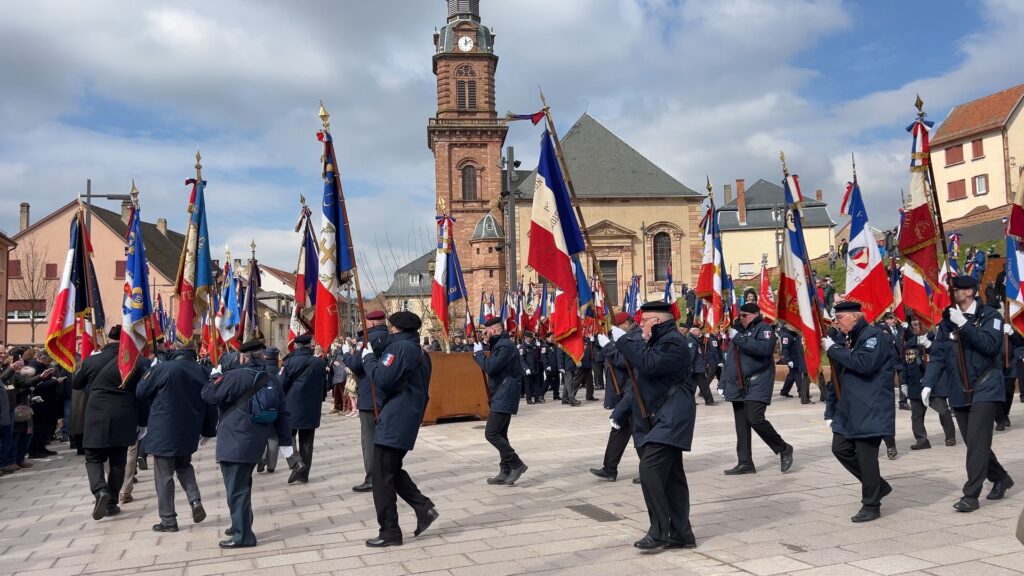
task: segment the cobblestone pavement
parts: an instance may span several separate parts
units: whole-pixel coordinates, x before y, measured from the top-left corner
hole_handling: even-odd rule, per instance
[[[982,501],[982,509],[967,515],[952,510],[965,477],[963,444],[945,448],[934,412],[926,418],[935,448],[910,452],[909,411],[897,412],[899,460],[882,459],[880,470],[895,490],[884,502],[880,521],[855,526],[848,519],[859,509],[859,485],[830,454],[831,435],[821,419],[823,405],[803,406],[794,398],[774,401],[767,416],[795,450],[795,467],[783,476],[771,451],[755,437],[756,475],[725,477],[721,472],[735,461],[732,412],[728,404],[699,408],[694,450],[684,456],[691,493],[691,519],[700,547],[646,555],[631,547],[648,525],[640,488],[630,482],[637,468],[636,454],[628,448],[617,483],[600,482],[587,471],[600,465],[607,435],[607,413],[597,401],[575,408],[556,403],[522,407],[511,428],[511,441],[531,468],[515,487],[488,486],[483,479],[497,470],[496,452],[484,441],[481,421],[460,421],[422,428],[416,448],[405,460],[407,470],[437,506],[441,518],[421,537],[412,537],[415,518],[404,502],[398,506],[406,536],[404,546],[384,549],[365,548],[364,540],[377,534],[371,496],[350,491],[362,478],[357,419],[325,414],[309,485],[286,485],[287,471],[257,475],[254,482],[256,548],[225,551],[216,546],[228,521],[222,481],[209,443],[194,457],[208,519],[192,526],[182,490],[177,493],[180,533],[157,534],[150,527],[158,521],[151,469],[139,473],[134,502],[123,506],[121,515],[93,522],[83,460],[62,447],[60,455],[0,480],[0,573],[29,575],[114,573],[158,575],[257,574],[433,575],[580,574],[587,576],[634,574],[789,574],[812,575],[878,574],[991,575],[1024,573],[1024,548],[1012,537],[1024,499],[1021,488],[1011,489],[1005,501]],[[1024,456],[1016,449],[1024,430],[997,431],[993,448],[1011,474],[1024,481]]]

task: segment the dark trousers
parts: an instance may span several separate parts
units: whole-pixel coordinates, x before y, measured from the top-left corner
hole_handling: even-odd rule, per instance
[[[966,458],[967,480],[963,488],[964,496],[977,499],[980,495],[985,478],[992,482],[1005,480],[1009,476],[999,462],[991,448],[994,423],[997,415],[1001,414],[1003,402],[975,402],[969,407],[954,409],[954,414],[967,448]]]
[[[929,407],[938,413],[940,422],[946,440],[955,439],[955,430],[953,421],[953,417],[945,397],[930,396],[927,408],[921,400],[913,397],[909,398],[911,409],[911,421],[913,434],[916,440],[927,440],[928,438],[924,423],[924,417],[926,412]]]
[[[849,439],[834,433],[833,438],[832,451],[837,459],[862,485],[862,505],[872,507],[880,507],[883,487],[887,487],[891,490],[887,482],[881,478],[878,463],[878,452],[882,437]]]
[[[360,430],[361,448],[365,475],[363,483],[372,484],[372,477],[374,446],[374,436],[376,424],[374,420],[374,415],[372,410],[360,410],[358,416],[360,423]]]
[[[56,418],[53,417],[53,412],[48,403],[44,403],[35,408],[32,421],[33,425],[33,435],[30,442],[29,449],[29,454],[37,454],[43,451],[51,440],[55,430],[56,424]]]
[[[695,538],[689,520],[689,490],[683,466],[682,449],[658,443],[646,443],[642,451],[640,465],[640,475],[644,499],[648,508],[651,524],[648,534],[660,540],[694,542]]]
[[[292,431],[293,445],[297,447],[297,454],[301,459],[305,466],[302,476],[302,480],[307,481],[310,473],[313,456],[315,429],[298,429]]]
[[[809,381],[807,374],[796,368],[790,368],[788,372],[782,388],[780,392],[781,395],[789,395],[792,388],[796,385],[799,398],[804,403],[810,403]]]
[[[111,448],[86,448],[86,469],[90,484],[90,489],[94,496],[98,497],[101,492],[106,492],[116,498],[120,491],[124,481],[127,455],[127,447],[115,447]],[[105,475],[104,465],[109,464],[109,474]]]
[[[560,374],[556,369],[552,369],[545,372],[545,395],[547,390],[551,390],[553,394],[553,399],[557,401],[560,397]]]
[[[603,390],[606,386],[605,379],[605,362],[595,362],[593,365],[593,376],[594,388]]]
[[[701,373],[693,373],[692,378],[696,385],[695,387],[695,391],[699,390],[699,394],[704,401],[706,405],[710,405],[715,402],[710,389],[709,380],[702,371]]]
[[[1004,377],[1005,395],[1005,404],[1002,413],[1002,421],[1008,421],[1008,416],[1012,405],[1012,401],[1017,383],[1017,378],[1008,378]]]
[[[604,471],[617,475],[617,469],[625,450],[632,436],[632,426],[631,417],[628,413],[624,418],[619,429],[612,429],[609,434],[602,467]]]
[[[574,372],[571,384],[571,398],[575,399],[576,394],[580,388],[585,388],[586,392],[586,399],[594,399],[594,390],[593,373],[591,369],[587,368],[580,368]]]
[[[176,475],[184,491],[190,504],[200,501],[201,497],[190,455],[185,456],[163,457],[154,455],[154,478],[158,503],[158,510],[161,522],[165,525],[177,525],[174,501],[175,495],[174,479]]]
[[[402,541],[402,533],[398,523],[397,496],[401,497],[415,512],[418,519],[434,506],[433,502],[421,493],[409,475],[402,467],[402,461],[407,451],[375,444],[374,451],[372,491],[379,529],[379,537],[390,541]]]
[[[527,388],[527,394],[528,398],[535,399],[543,398],[544,394],[544,385],[543,376],[540,374],[531,374],[524,377],[524,387]]]
[[[779,454],[787,448],[787,444],[765,418],[766,403],[751,401],[732,402],[737,440],[737,448],[738,464],[743,465],[753,465],[751,449],[752,429],[764,441],[775,454]]]
[[[256,538],[252,530],[253,520],[254,520],[251,503],[252,489],[252,475],[255,467],[255,463],[237,463],[221,462],[220,465],[225,487],[226,496],[231,518],[230,532],[235,543],[256,545]]]
[[[342,382],[333,383],[332,390],[333,410],[341,411],[344,407],[343,399],[346,382],[342,380]]]
[[[485,439],[498,450],[500,457],[500,465],[501,471],[507,473],[513,468],[521,466],[522,462],[510,444],[508,438],[508,432],[512,416],[510,414],[491,411],[485,424]]]

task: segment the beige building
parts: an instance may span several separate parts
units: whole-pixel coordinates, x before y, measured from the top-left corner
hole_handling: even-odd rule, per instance
[[[8,326],[8,298],[10,289],[9,274],[9,259],[11,251],[18,245],[5,234],[0,231],[0,346],[5,346],[9,343],[7,330]]]
[[[725,185],[725,204],[719,208],[719,224],[722,236],[722,247],[724,259],[734,280],[748,279],[760,273],[762,259],[766,257],[769,268],[777,266],[784,224],[785,191],[780,185],[760,179],[747,189],[742,178],[736,181],[736,198],[732,199],[732,185]],[[805,197],[803,215],[803,227],[809,258],[813,259],[827,254],[835,242],[834,229],[835,225],[822,198],[821,190],[817,190],[815,199]]]
[[[424,336],[436,336],[440,329],[440,324],[431,307],[431,299],[434,265],[436,252],[432,250],[394,271],[392,285],[382,293],[385,313],[389,315],[399,311],[409,311],[419,315],[423,323],[420,332]],[[465,302],[457,302],[450,307],[450,332],[454,334],[459,333],[464,325]],[[480,301],[471,299],[470,306]],[[471,308],[475,322],[476,312]]]
[[[1009,204],[1019,181],[1021,169],[1024,165],[1024,122],[1019,120],[1024,96],[1024,83],[1012,88],[954,107],[933,135],[930,144],[941,213],[944,221],[972,214],[979,214]]]
[[[9,255],[8,267],[9,285],[9,304],[6,311],[7,325],[7,341],[13,344],[42,344],[45,340],[50,313],[66,260],[71,219],[78,212],[78,201],[72,201],[34,223],[30,222],[30,204],[21,203],[20,231],[11,238],[18,245]],[[120,214],[94,205],[91,214],[91,241],[93,248],[93,261],[107,326],[120,324],[126,260],[124,255],[129,205],[124,201]],[[157,294],[162,296],[165,308],[172,316],[177,309],[177,300],[174,294],[174,281],[184,237],[178,233],[167,229],[166,220],[161,218],[155,223],[142,222],[143,238],[150,269],[150,283],[155,304]]]

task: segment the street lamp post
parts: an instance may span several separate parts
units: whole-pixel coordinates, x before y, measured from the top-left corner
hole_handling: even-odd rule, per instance
[[[782,229],[785,216],[785,211],[780,205],[776,204],[772,209],[772,214],[775,225],[775,232],[776,262],[776,266],[780,265],[782,253],[782,244],[783,234]]]
[[[648,290],[648,280],[646,272],[647,271],[646,262],[646,246],[647,228],[644,221],[643,223],[642,221],[640,230],[641,232],[642,254],[642,271],[644,299],[646,301]]]
[[[91,200],[94,198],[99,198],[115,200],[132,200],[131,196],[127,194],[105,194],[101,195],[97,194],[92,194],[91,189],[91,179],[87,179],[86,194],[79,194],[79,198],[84,198],[86,206],[86,229],[91,233],[91,217],[92,207]]]

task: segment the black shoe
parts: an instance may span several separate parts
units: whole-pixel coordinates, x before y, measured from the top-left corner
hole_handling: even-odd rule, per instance
[[[787,447],[780,455],[780,460],[781,464],[780,468],[783,473],[787,472],[791,467],[793,463],[793,448],[791,445],[787,445]]]
[[[106,491],[102,491],[97,498],[93,511],[92,518],[97,521],[103,518],[107,513],[108,505],[110,501],[110,495]]]
[[[402,539],[394,540],[387,540],[379,537],[375,537],[377,538],[368,539],[365,543],[367,547],[372,547],[377,548],[382,547],[397,546],[402,545]]]
[[[298,481],[305,483],[308,476],[307,468],[302,460],[293,455],[288,463],[291,470],[287,483],[292,484]]]
[[[907,402],[900,402],[899,405],[899,409],[902,410],[912,410]]]
[[[660,540],[652,537],[648,535],[633,544],[635,548],[647,551],[664,548],[666,541]]]
[[[198,524],[205,520],[207,516],[206,512],[201,502],[197,500],[191,504],[193,522]]]
[[[888,459],[893,460],[897,459],[898,455],[897,448],[894,446],[886,448],[886,451]]]
[[[1014,486],[1014,481],[1008,476],[1002,480],[994,482],[991,490],[985,498],[989,500],[998,500],[1003,498],[1008,489]]]
[[[565,399],[564,399],[560,401],[563,404],[567,404],[568,405],[572,403],[569,400]]]
[[[615,482],[617,479],[617,473],[609,472],[602,468],[600,469],[590,468],[590,473],[599,478],[606,481]]]
[[[227,536],[233,536],[234,532],[232,528],[230,527],[226,529],[225,528],[224,535]]]
[[[588,401],[597,401],[600,400],[595,397],[586,397],[588,398],[584,398]]]
[[[967,513],[972,512],[979,509],[980,505],[977,499],[964,496],[957,502],[953,506],[954,509],[960,512]]]
[[[697,544],[695,540],[692,541],[688,540],[677,540],[669,539],[663,546],[664,549],[693,549],[697,547]]]
[[[418,536],[428,529],[431,525],[439,516],[439,514],[435,508],[430,508],[423,516],[417,518],[417,526],[414,532],[414,536]]]
[[[780,394],[780,397],[788,398],[792,398],[793,396],[790,394]]]
[[[884,484],[880,491],[879,500],[880,500],[891,494],[892,490],[892,486],[883,480]]]
[[[724,471],[724,475],[732,475],[751,474],[756,473],[756,468],[752,465],[741,464],[729,469]]]
[[[107,506],[105,516],[113,516],[117,515],[121,513],[121,510],[117,505]]]
[[[148,463],[146,458],[141,457],[137,457],[136,464],[137,462],[137,468],[140,470],[148,470]]]
[[[911,446],[911,450],[919,450],[930,449],[931,445],[929,440],[925,439],[926,440],[920,440]]]
[[[172,525],[166,525],[162,523],[159,523],[152,526],[152,530],[155,532],[177,532],[180,530],[176,524]]]
[[[956,445],[956,439],[954,438],[949,438],[945,440],[945,445],[950,447]]]
[[[263,473],[266,468],[265,461],[261,459],[257,464],[256,472],[259,473]]]
[[[513,467],[510,471],[504,483],[506,485],[511,486],[515,485],[515,482],[525,473],[528,468],[526,464],[521,462],[518,467]]]
[[[257,545],[255,542],[251,543],[237,543],[233,540],[228,540],[220,541],[218,545],[223,549],[228,549],[243,548],[254,547]]]
[[[535,403],[545,403],[545,399],[542,397],[535,399]]]
[[[998,431],[1004,431],[1005,429],[1005,425],[1003,421],[1001,420],[997,420],[995,426],[995,430]]]
[[[357,492],[368,492],[372,491],[372,484],[368,482],[364,482],[354,487],[353,486],[352,491]]]
[[[582,404],[582,402],[578,400],[573,400],[571,403],[572,406],[578,406]]]
[[[640,478],[639,477],[635,477],[632,481],[633,484],[639,485],[642,483]]]
[[[275,472],[275,469],[273,468],[268,467],[266,470],[266,473],[271,474]]]
[[[59,454],[55,451],[53,451],[46,448],[44,448],[40,451],[44,454],[48,456],[53,456]]]
[[[705,402],[705,405],[708,406],[714,406],[718,405],[718,402],[711,400],[713,401],[707,402]]]
[[[507,479],[509,475],[509,471],[500,470],[498,475],[491,477],[487,478],[487,484],[494,485],[504,484]]]
[[[1004,416],[1003,421],[1004,425],[1008,428],[1013,426],[1012,425],[1010,419],[1009,420],[1008,416]]]
[[[526,400],[528,405],[532,405],[536,402],[531,398]]]
[[[815,402],[810,400],[803,400],[802,399],[801,404],[815,404]]]
[[[36,452],[30,452],[28,456],[29,459],[43,459],[48,458],[49,455],[43,452],[38,451]]]
[[[863,506],[859,512],[851,518],[851,522],[858,523],[869,522],[877,519],[881,516],[879,507],[870,506]]]

